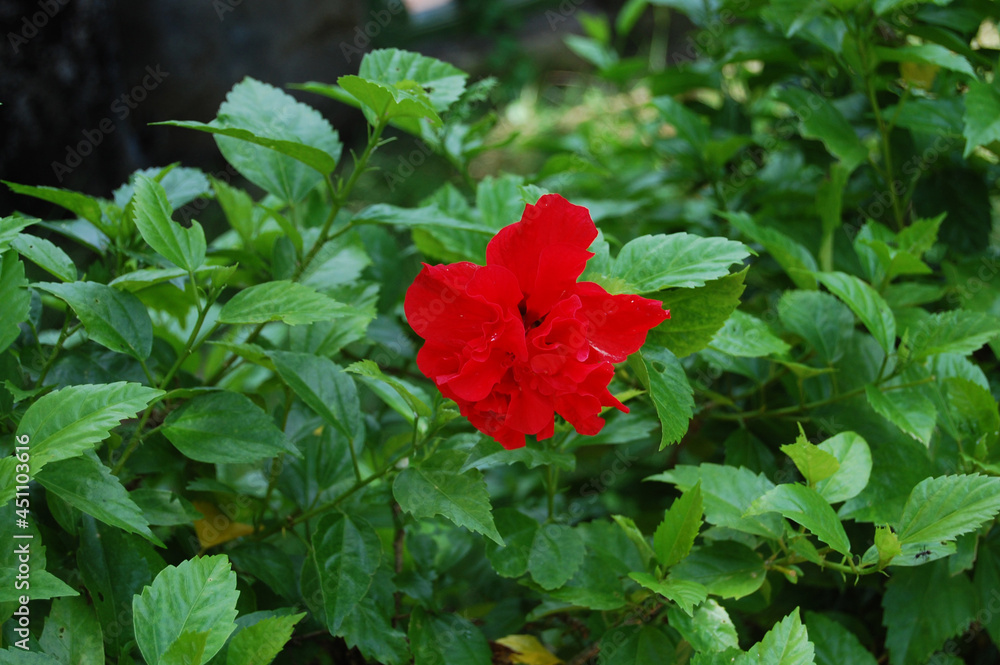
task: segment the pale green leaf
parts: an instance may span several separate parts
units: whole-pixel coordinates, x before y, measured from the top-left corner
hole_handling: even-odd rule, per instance
[[[197,222],[192,222],[190,228],[185,228],[171,219],[172,209],[163,186],[151,178],[141,176],[136,179],[133,200],[135,224],[143,238],[152,249],[177,266],[187,271],[193,271],[202,266],[205,260],[206,242],[203,229]]]
[[[708,282],[727,275],[731,265],[741,263],[749,254],[749,250],[741,243],[718,237],[707,238],[685,233],[642,236],[627,243],[620,251],[613,264],[610,277],[618,278],[627,283],[629,292],[641,294],[650,293],[673,287],[687,288],[704,286]]]
[[[60,248],[46,239],[26,234],[20,234],[11,240],[10,246],[21,255],[64,282],[74,282],[77,278],[77,270],[71,258]]]
[[[725,323],[722,328],[713,338],[710,346],[719,351],[738,357],[758,357],[775,355],[780,356],[786,354],[790,348],[788,344],[775,335],[764,321],[744,312],[736,310]]]
[[[96,282],[77,282],[62,284],[48,283],[34,283],[34,287],[51,293],[66,302],[73,310],[84,326],[91,340],[113,351],[127,354],[139,360],[145,360],[151,354],[153,333],[151,320],[146,308],[136,296]]]
[[[868,329],[884,351],[889,352],[895,347],[896,325],[892,312],[883,298],[871,286],[854,276],[838,272],[815,273],[816,278],[849,307]]]
[[[666,512],[663,520],[654,533],[653,544],[657,559],[662,566],[669,567],[681,561],[689,553],[702,524],[703,507],[700,481],[676,500]]]
[[[782,484],[753,502],[746,514],[751,515],[773,511],[803,526],[825,543],[841,554],[850,555],[850,542],[839,519],[827,501],[814,489],[796,484]]]
[[[289,325],[297,325],[336,318],[345,314],[349,308],[322,294],[311,288],[289,281],[273,281],[251,286],[239,292],[223,306],[218,319],[221,323],[236,324],[257,324],[275,321],[282,321]]]
[[[975,474],[945,476],[925,479],[912,489],[896,528],[901,544],[952,540],[965,533],[971,532],[994,517],[1000,510],[1000,479]]]
[[[641,359],[648,378],[649,391],[662,426],[660,449],[681,440],[687,431],[694,407],[693,392],[683,368],[675,356],[667,349],[646,348],[642,353]]]

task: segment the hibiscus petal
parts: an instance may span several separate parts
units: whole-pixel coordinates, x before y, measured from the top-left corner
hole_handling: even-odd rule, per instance
[[[443,377],[442,382],[449,386],[454,393],[463,400],[476,401],[486,398],[507,371],[507,367],[503,365],[497,357],[502,354],[494,354],[492,357],[482,362],[471,360],[465,363],[457,373],[449,377]]]
[[[601,408],[600,401],[595,397],[590,395],[568,394],[556,398],[555,403],[556,411],[572,425],[579,434],[593,436],[600,432],[605,422],[599,415]]]
[[[565,288],[563,284],[574,282],[582,272],[587,257],[581,262],[580,258],[597,236],[597,230],[586,208],[572,204],[557,194],[541,196],[536,205],[527,205],[520,221],[501,229],[489,243],[487,249],[487,264],[507,267],[516,277],[521,291],[531,300],[538,291],[541,303],[553,299],[552,291]],[[542,256],[546,249],[555,245],[563,246],[562,251],[570,257],[565,261],[559,260],[554,269],[540,268]],[[538,274],[544,270],[545,280],[540,280]],[[546,259],[553,259],[554,255],[546,254]]]
[[[577,286],[577,294],[584,305],[577,313],[577,318],[588,322],[587,335],[592,347],[602,359],[612,362],[623,362],[629,355],[639,350],[645,341],[648,331],[670,317],[668,312],[664,310],[661,302],[629,294],[611,295],[596,283],[580,282]]]
[[[526,434],[537,434],[547,427],[554,418],[554,413],[552,403],[535,390],[521,385],[521,389],[511,395],[511,399],[505,421],[506,425]]]

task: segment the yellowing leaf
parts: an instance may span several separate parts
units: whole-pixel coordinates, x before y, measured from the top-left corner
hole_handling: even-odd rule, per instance
[[[922,63],[912,62],[900,62],[899,66],[901,77],[909,83],[917,87],[925,89],[929,89],[932,85],[940,68],[939,66]]]
[[[194,527],[201,546],[204,550],[249,534],[253,532],[253,527],[249,524],[234,521],[218,509],[214,504],[204,501],[193,501],[195,508],[204,515],[204,519],[194,521]]]
[[[559,665],[563,662],[543,646],[537,638],[531,635],[511,635],[498,639],[496,642],[512,650],[511,663],[526,665]]]

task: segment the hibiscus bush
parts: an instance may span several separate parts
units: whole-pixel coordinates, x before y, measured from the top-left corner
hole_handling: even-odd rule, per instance
[[[994,4],[888,0],[630,2],[614,18],[575,13],[587,32],[566,44],[593,67],[573,84],[494,108],[492,78],[474,81],[452,64],[388,48],[367,53],[357,75],[293,86],[356,107],[368,134],[351,152],[321,113],[276,87],[248,78],[233,87],[211,122],[168,121],[162,132],[209,132],[231,168],[211,175],[179,164],[140,171],[106,198],[8,181],[8,188],[65,210],[46,221],[14,213],[0,221],[0,488],[2,663],[262,664],[280,663],[858,664],[995,663],[1000,656],[1000,415],[994,395],[1000,331],[996,218],[1000,97],[993,73],[1000,45]],[[668,18],[682,12],[695,27],[680,46],[665,41]],[[561,6],[547,18],[557,24],[573,13]]]

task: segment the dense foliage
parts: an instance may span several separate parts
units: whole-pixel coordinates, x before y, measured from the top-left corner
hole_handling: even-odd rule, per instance
[[[567,41],[596,71],[538,101],[528,93],[498,114],[488,101],[493,84],[426,56],[390,49],[367,53],[356,76],[294,86],[359,108],[368,123],[367,140],[348,156],[336,131],[318,112],[275,87],[248,78],[234,87],[211,122],[175,121],[166,124],[212,134],[233,171],[212,175],[177,165],[138,172],[108,198],[7,182],[13,191],[48,201],[71,213],[61,221],[5,216],[0,227],[0,441],[2,662],[19,663],[451,663],[924,664],[997,662],[1000,626],[1000,417],[996,399],[1000,298],[995,205],[1000,145],[997,6],[989,2],[630,0],[618,17],[587,16],[568,3],[551,20],[580,19],[588,34]],[[581,278],[608,292],[658,300],[671,313],[615,371],[609,390],[629,413],[605,408],[600,432],[586,436],[558,418],[553,430],[510,450],[477,430],[416,366],[421,340],[407,322],[403,298],[424,263],[487,263],[487,244],[549,191],[587,209],[600,230]],[[638,55],[622,55],[637,21],[652,14],[658,32]],[[663,39],[670,14],[684,13],[697,27],[679,48]],[[201,224],[215,213],[224,229],[207,235]]]

